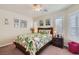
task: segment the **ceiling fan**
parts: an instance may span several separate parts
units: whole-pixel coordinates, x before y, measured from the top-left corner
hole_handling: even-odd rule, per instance
[[[32,8],[34,11],[39,11],[48,12],[48,10],[42,7],[44,5],[40,4],[34,4],[33,3]]]

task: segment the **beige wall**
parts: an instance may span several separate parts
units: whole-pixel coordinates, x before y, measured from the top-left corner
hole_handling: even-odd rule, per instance
[[[4,46],[13,42],[17,35],[22,34],[20,33],[30,32],[30,28],[32,27],[33,21],[32,23],[32,18],[28,17],[24,15],[18,14],[13,12],[2,10],[0,10],[0,47],[3,46]],[[14,19],[17,18],[18,18],[22,20],[27,20],[27,28],[14,28]],[[4,24],[4,19],[7,18],[9,22],[9,24],[7,25]]]

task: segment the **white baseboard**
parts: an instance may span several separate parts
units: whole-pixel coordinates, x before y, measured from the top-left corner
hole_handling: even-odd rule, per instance
[[[0,45],[0,47],[3,47],[14,43],[12,42],[2,45]]]

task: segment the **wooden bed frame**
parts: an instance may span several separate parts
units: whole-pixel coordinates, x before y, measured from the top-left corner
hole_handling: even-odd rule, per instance
[[[23,47],[23,46],[16,42],[13,43],[17,46],[15,47],[19,49],[26,55],[30,55],[30,52],[25,50],[27,49]],[[45,48],[51,44],[52,44],[52,40],[45,45],[38,51],[37,50],[36,55],[39,55]],[[49,28],[38,28],[38,32],[41,30],[50,30],[50,35],[51,33],[53,38],[53,28],[51,27]]]

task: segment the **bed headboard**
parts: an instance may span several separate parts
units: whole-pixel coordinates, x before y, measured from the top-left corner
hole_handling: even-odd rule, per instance
[[[50,31],[50,34],[54,35],[53,34],[53,28],[51,27],[47,27],[49,28],[38,28],[38,32],[42,31],[40,30],[47,31],[47,30]]]

